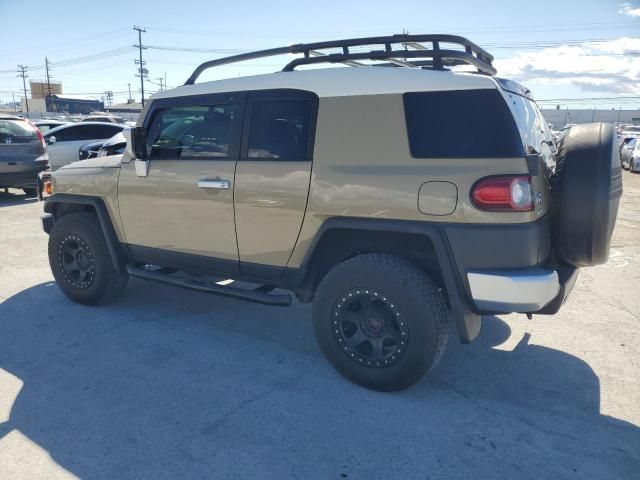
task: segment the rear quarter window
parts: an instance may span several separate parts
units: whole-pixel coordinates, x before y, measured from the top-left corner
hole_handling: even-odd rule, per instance
[[[433,158],[514,157],[523,155],[523,145],[512,115],[501,94],[496,89],[478,90],[448,91],[442,92],[410,92],[403,95],[407,130],[411,153],[414,158]]]

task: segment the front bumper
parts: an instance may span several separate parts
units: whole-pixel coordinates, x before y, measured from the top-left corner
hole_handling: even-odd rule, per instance
[[[48,213],[43,213],[41,216],[42,226],[43,224],[43,229],[45,233],[50,234],[52,228],[54,223],[54,218],[52,214]]]
[[[469,271],[467,277],[473,301],[478,310],[484,312],[507,313],[513,312],[526,313],[531,313],[535,312],[549,314],[557,312],[573,287],[578,273],[578,269],[567,267],[555,269],[535,267],[527,269],[506,271]]]

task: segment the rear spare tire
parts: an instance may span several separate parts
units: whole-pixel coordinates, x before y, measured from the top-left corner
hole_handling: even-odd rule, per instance
[[[562,139],[559,146],[556,170],[552,184],[552,239],[556,257],[560,261],[577,267],[590,266],[605,263],[608,258],[611,237],[615,223],[622,190],[622,177],[614,125],[603,123],[593,123],[574,126]]]

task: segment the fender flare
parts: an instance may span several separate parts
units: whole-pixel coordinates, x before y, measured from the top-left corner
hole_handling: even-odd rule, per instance
[[[73,205],[80,205],[91,206],[95,210],[101,229],[102,229],[112,263],[116,271],[123,271],[126,264],[126,256],[119,242],[108,212],[103,200],[97,197],[72,194],[57,193],[46,199],[44,207],[44,212],[53,215],[54,225],[57,220],[56,215],[56,206],[60,204]]]
[[[327,232],[334,230],[359,230],[363,232],[378,232],[423,235],[433,244],[450,304],[450,315],[454,319],[461,343],[469,343],[477,337],[481,326],[481,316],[473,311],[464,284],[458,274],[458,270],[446,236],[438,224],[414,221],[374,219],[343,217],[331,217],[323,223],[313,239],[302,262],[302,267],[308,271],[318,246]]]

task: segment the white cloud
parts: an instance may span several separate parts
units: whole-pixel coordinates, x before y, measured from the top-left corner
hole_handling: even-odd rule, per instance
[[[621,7],[618,13],[628,16],[633,17],[640,17],[640,8],[633,8],[633,7],[630,3],[626,2],[621,4]]]
[[[640,39],[625,37],[609,41],[588,43],[577,46],[564,46],[547,48],[533,52],[520,53],[511,58],[494,60],[500,75],[523,83],[532,82],[548,85],[568,85],[577,87],[584,91],[617,94],[640,94]]]

